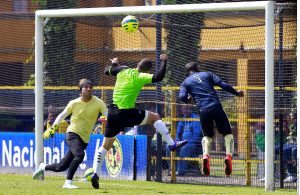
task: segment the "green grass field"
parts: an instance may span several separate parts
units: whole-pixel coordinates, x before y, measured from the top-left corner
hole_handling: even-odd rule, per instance
[[[220,194],[225,195],[266,195],[274,194],[283,195],[296,194],[296,190],[277,190],[274,192],[266,192],[264,188],[246,187],[216,186],[191,185],[187,184],[170,184],[154,182],[138,181],[105,180],[100,180],[100,189],[97,190],[92,188],[90,183],[76,181],[73,183],[79,187],[79,189],[61,189],[64,182],[64,177],[46,177],[44,181],[40,181],[32,180],[30,175],[22,175],[0,174],[0,195],[51,195],[65,195],[76,194],[80,195],[99,194],[129,194],[133,195],[138,194],[191,194],[216,195]]]

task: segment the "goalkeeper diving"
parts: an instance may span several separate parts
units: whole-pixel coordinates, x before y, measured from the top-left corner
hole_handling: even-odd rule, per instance
[[[97,120],[99,113],[103,115],[107,116],[107,108],[105,104],[102,100],[97,97],[93,95],[93,84],[90,80],[86,79],[81,79],[79,83],[80,97],[70,101],[62,113],[59,114],[55,120],[52,126],[46,130],[43,134],[43,139],[46,140],[53,137],[58,128],[58,126],[67,116],[71,115],[69,128],[67,128],[66,137],[66,142],[69,149],[68,151],[59,163],[55,163],[48,165],[41,163],[38,168],[33,175],[33,179],[37,179],[46,171],[62,172],[68,169],[66,179],[63,188],[74,189],[79,188],[72,184],[73,177],[77,169],[83,160],[85,155],[84,150],[87,148],[92,130]]]

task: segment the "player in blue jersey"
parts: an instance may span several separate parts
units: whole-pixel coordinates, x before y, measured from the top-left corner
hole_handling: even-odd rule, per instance
[[[200,120],[202,128],[203,136],[204,136],[202,140],[203,156],[202,170],[203,174],[208,175],[210,174],[210,162],[209,155],[211,146],[212,138],[214,135],[214,131],[213,126],[215,122],[219,132],[223,135],[225,140],[226,156],[224,162],[224,170],[226,175],[229,176],[232,172],[232,158],[234,147],[234,141],[231,126],[228,119],[227,115],[224,111],[220,101],[214,88],[214,86],[219,86],[224,90],[233,94],[239,97],[243,97],[244,95],[243,91],[238,91],[228,84],[223,81],[217,76],[210,72],[200,72],[197,62],[191,62],[185,65],[185,70],[188,76],[182,83],[180,87],[179,97],[183,102],[190,103],[192,99],[198,107],[200,115]]]

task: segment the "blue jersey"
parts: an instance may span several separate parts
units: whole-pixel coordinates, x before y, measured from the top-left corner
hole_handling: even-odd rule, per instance
[[[188,94],[190,94],[195,102],[200,111],[201,112],[216,105],[221,105],[220,101],[214,88],[214,86],[218,86],[227,91],[235,95],[238,95],[238,92],[231,86],[222,81],[219,77],[214,74],[210,72],[195,72],[186,78],[181,85],[180,88],[179,96],[182,101],[187,102],[188,98]]]
[[[177,123],[176,134],[177,134],[176,137],[178,140],[185,140],[185,139],[189,140],[189,143],[193,142],[197,143],[201,143],[202,137],[202,131],[200,121],[180,121]],[[199,116],[197,114],[191,113],[192,114],[188,117],[186,118],[199,118]]]

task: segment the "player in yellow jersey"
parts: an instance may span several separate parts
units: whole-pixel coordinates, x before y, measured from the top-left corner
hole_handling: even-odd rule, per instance
[[[58,126],[67,116],[71,115],[70,124],[67,129],[66,136],[66,142],[69,150],[63,158],[59,163],[55,163],[48,165],[41,163],[38,169],[33,173],[33,179],[36,179],[42,174],[46,171],[62,172],[68,169],[67,176],[63,188],[73,189],[78,187],[72,184],[72,180],[75,173],[78,167],[84,159],[85,153],[84,151],[89,143],[90,135],[97,120],[99,113],[102,113],[103,115],[107,115],[107,108],[104,102],[100,99],[93,95],[93,83],[89,80],[85,79],[81,79],[79,83],[80,91],[80,97],[70,101],[64,110],[58,116],[55,120],[52,126],[44,132],[43,137],[44,139],[48,139],[53,136],[55,131],[57,131]]]

